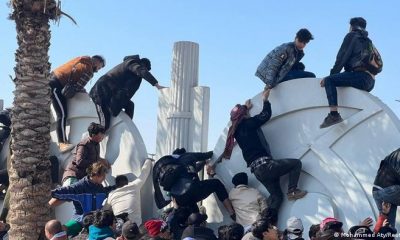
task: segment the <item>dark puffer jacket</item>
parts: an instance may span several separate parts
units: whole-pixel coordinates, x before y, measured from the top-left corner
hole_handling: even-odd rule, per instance
[[[340,72],[344,66],[345,72],[350,72],[357,68],[361,68],[364,67],[364,63],[362,62],[361,55],[365,45],[363,42],[367,40],[368,32],[363,29],[357,29],[348,33],[345,37],[340,48],[336,58],[336,62],[330,72],[331,76],[333,74],[341,73]]]
[[[400,148],[394,151],[383,160],[381,161],[380,166],[375,179],[374,184],[383,188],[388,187],[394,185],[400,185]]]
[[[255,74],[258,77],[268,86],[273,87],[277,85],[287,74],[292,68],[294,64],[299,62],[303,58],[304,54],[303,50],[298,50],[295,46],[295,42],[290,42],[281,45],[277,47],[268,54],[259,65]]]
[[[117,115],[130,100],[139,88],[143,78],[153,86],[157,84],[158,82],[145,65],[138,55],[134,55],[125,57],[122,63],[116,66],[100,78],[91,89],[89,95],[96,104],[110,106],[110,102],[119,103],[119,106],[113,108],[113,115]]]

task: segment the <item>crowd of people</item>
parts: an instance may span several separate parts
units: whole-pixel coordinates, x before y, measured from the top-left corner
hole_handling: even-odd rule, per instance
[[[231,125],[229,129],[224,150],[214,163],[209,162],[214,152],[188,152],[183,148],[177,148],[174,152],[155,161],[150,158],[144,160],[140,175],[131,183],[125,175],[116,176],[115,185],[104,187],[103,182],[112,165],[105,159],[101,158],[99,145],[110,127],[111,118],[123,111],[132,119],[134,112],[134,103],[130,100],[140,86],[143,78],[158,89],[163,88],[152,74],[150,61],[137,55],[125,57],[122,62],[100,77],[88,94],[96,106],[100,123],[91,123],[88,127],[88,136],[75,146],[74,157],[64,170],[60,186],[52,190],[48,205],[55,207],[66,201],[72,201],[75,209],[73,217],[64,224],[55,219],[48,221],[44,230],[45,237],[52,240],[73,239],[115,239],[119,240],[158,239],[234,240],[321,239],[391,239],[395,233],[396,212],[400,197],[400,148],[381,161],[372,192],[380,214],[374,226],[371,217],[344,231],[341,220],[330,216],[311,226],[306,234],[301,216],[290,216],[284,229],[277,229],[278,214],[285,196],[280,185],[280,178],[287,174],[289,183],[286,194],[287,201],[295,201],[306,196],[308,191],[298,188],[302,166],[301,160],[292,158],[275,159],[272,155],[268,142],[261,128],[272,116],[269,94],[281,82],[301,78],[316,78],[315,74],[305,71],[305,66],[300,61],[304,55],[303,50],[313,37],[308,29],[300,29],[296,34],[294,41],[278,46],[266,56],[257,69],[256,74],[266,85],[262,94],[262,111],[252,117],[249,112],[253,105],[251,100],[235,105],[230,114]],[[321,80],[320,85],[325,88],[330,110],[320,127],[325,128],[344,121],[338,112],[336,87],[349,86],[370,92],[374,86],[375,75],[382,70],[382,61],[375,48],[370,46],[365,19],[358,17],[350,19],[350,31],[345,37],[330,75]],[[57,135],[60,151],[64,152],[72,149],[65,132],[67,115],[67,99],[74,97],[77,92],[85,92],[84,87],[97,71],[105,66],[105,59],[99,55],[75,58],[54,70],[50,82],[52,101],[57,117]],[[236,145],[241,149],[243,158],[251,172],[269,193],[268,197],[249,185],[248,176],[245,172],[236,173],[232,179],[233,188],[228,192],[222,181],[215,177],[218,163],[231,157],[232,151]],[[214,193],[223,205],[233,223],[220,226],[217,232],[207,226],[207,210],[197,204]],[[143,219],[141,213],[140,190],[152,171],[155,204],[164,213],[153,219]],[[0,232],[7,232],[6,218],[2,219]],[[209,179],[200,179],[199,172],[205,168]],[[4,177],[0,170],[0,181]]]

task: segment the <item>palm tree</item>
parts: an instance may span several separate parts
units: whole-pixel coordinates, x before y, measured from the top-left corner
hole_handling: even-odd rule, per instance
[[[8,221],[11,226],[8,239],[37,239],[46,222],[50,217],[50,210],[47,203],[50,198],[50,186],[51,188],[49,153],[50,131],[50,90],[48,86],[50,67],[48,52],[50,44],[50,33],[49,20],[55,20],[60,14],[55,0],[11,0],[11,4],[13,11],[10,17],[16,24],[18,47],[15,56],[16,63],[15,72],[15,87],[12,114],[12,124],[11,163],[9,172],[10,180],[10,207]]]

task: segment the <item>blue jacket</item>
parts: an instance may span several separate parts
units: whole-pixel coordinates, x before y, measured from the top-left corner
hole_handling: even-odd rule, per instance
[[[52,197],[61,200],[69,201],[73,201],[74,206],[76,215],[81,215],[101,208],[103,202],[107,197],[108,193],[116,188],[115,186],[104,187],[100,184],[94,183],[87,178],[89,177],[85,177],[74,184],[69,186],[57,188],[51,192]]]
[[[298,50],[295,46],[294,42],[288,42],[290,43],[285,43],[277,47],[269,53],[263,60],[258,67],[255,75],[261,79],[267,86],[274,87],[284,78],[291,69],[295,63],[299,62],[303,58],[304,54],[303,50]]]

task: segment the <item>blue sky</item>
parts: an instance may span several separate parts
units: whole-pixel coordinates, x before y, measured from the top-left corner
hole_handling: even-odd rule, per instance
[[[209,147],[213,148],[228,120],[229,111],[235,103],[240,103],[260,92],[264,84],[253,75],[259,63],[268,52],[282,43],[292,41],[297,30],[304,27],[310,30],[316,38],[306,47],[304,61],[307,70],[313,71],[319,78],[327,75],[334,63],[337,52],[343,39],[349,28],[348,22],[351,17],[362,16],[368,21],[367,29],[370,37],[379,50],[384,60],[384,70],[376,79],[375,89],[371,92],[385,102],[399,117],[400,111],[400,103],[394,100],[400,98],[398,91],[400,87],[399,43],[400,39],[399,14],[400,2],[395,0],[381,1],[364,0],[340,1],[278,1],[256,0],[241,1],[235,0],[149,0],[143,1],[129,0],[87,0],[83,1],[63,0],[62,5],[63,11],[71,15],[78,23],[78,27],[66,18],[62,18],[59,24],[51,24],[52,37],[50,51],[50,61],[53,68],[76,56],[85,55],[102,54],[107,60],[107,66],[93,77],[92,82],[86,86],[88,90],[100,76],[117,64],[127,55],[139,54],[152,60],[152,72],[162,85],[169,86],[173,43],[177,41],[194,41],[200,44],[200,61],[199,84],[211,87],[211,104],[209,134]],[[0,51],[0,99],[5,99],[5,106],[11,106],[14,86],[8,75],[13,75],[14,57],[16,46],[15,24],[6,18],[11,9],[5,4],[9,1],[1,0],[0,5],[0,34],[1,38]],[[136,105],[134,121],[140,130],[149,152],[155,152],[156,126],[158,91],[144,81],[133,99]]]

